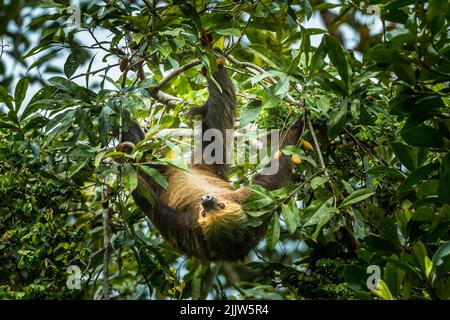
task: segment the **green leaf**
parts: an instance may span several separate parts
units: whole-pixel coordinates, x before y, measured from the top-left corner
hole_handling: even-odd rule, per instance
[[[399,170],[395,168],[385,167],[375,167],[370,169],[366,172],[367,174],[380,175],[385,174],[392,177],[394,176],[398,178],[403,179],[405,178],[405,175]]]
[[[434,267],[440,266],[443,262],[443,258],[444,258],[449,255],[450,255],[450,241],[448,241],[445,243],[437,249],[432,258],[432,262]]]
[[[262,210],[254,211],[250,211],[246,210],[246,213],[252,217],[253,217],[257,218],[265,215],[272,212],[272,210],[265,210],[267,211]]]
[[[333,198],[330,198],[322,204],[314,214],[308,220],[303,226],[304,227],[316,225],[315,231],[311,236],[312,240],[316,241],[322,228],[333,216],[339,212],[336,208],[332,207],[331,206],[333,202]]]
[[[386,263],[384,275],[385,281],[393,295],[396,296],[398,295],[400,287],[404,274],[405,274],[403,270],[399,268],[394,264],[390,262]],[[394,254],[393,256],[394,260],[396,257]]]
[[[30,114],[32,114],[39,109],[41,105],[39,102],[40,100],[47,99],[51,98],[58,90],[58,89],[52,86],[43,86],[38,92],[34,94],[30,101],[23,111],[22,115],[21,116],[22,119],[26,119]]]
[[[329,181],[330,178],[328,177],[316,177],[311,180],[311,188],[314,190],[318,188],[320,186],[324,184]]]
[[[286,75],[285,74],[277,84],[275,88],[275,95],[281,97],[279,98],[284,98],[288,92],[289,90],[289,77]]]
[[[268,191],[264,188],[258,185],[253,185],[249,186],[249,188],[252,192],[252,193],[245,203],[246,208],[247,208],[252,211],[259,211],[259,209],[266,207],[269,205],[273,204],[275,200],[272,196],[269,191]]]
[[[157,169],[150,167],[149,166],[140,164],[139,167],[139,169],[149,176],[159,185],[163,188],[166,189],[168,188],[168,182],[165,176],[158,171]]]
[[[394,265],[398,268],[415,277],[418,279],[420,279],[422,278],[420,273],[418,269],[412,266],[406,262],[395,259],[388,257],[386,257],[385,260]]]
[[[317,210],[308,220],[302,227],[306,227],[321,223],[325,221],[325,223],[331,218],[330,213],[331,211],[333,214],[337,211],[333,206],[332,208],[333,198],[330,198],[321,205]]]
[[[254,104],[250,105],[250,104],[240,109],[240,127],[245,127],[246,125],[255,121],[259,118],[262,108],[261,101],[257,100],[253,101],[257,101],[257,105]]]
[[[326,41],[326,45],[329,58],[337,70],[341,78],[347,86],[349,80],[348,69],[347,61],[345,57],[344,50],[340,43],[331,35],[325,34],[324,36]]]
[[[90,90],[82,87],[70,80],[68,80],[62,77],[53,77],[48,80],[50,84],[51,84],[55,87],[65,92],[70,94],[75,97],[83,100],[89,102],[94,98],[96,97],[96,94]]]
[[[29,81],[26,77],[19,80],[16,86],[14,96],[15,104],[15,108],[16,112],[18,112],[27,92]]]
[[[383,280],[380,280],[379,283],[380,288],[379,290],[375,289],[373,289],[370,291],[384,300],[394,300],[394,298],[387,285]]]
[[[431,272],[433,268],[433,262],[429,259],[425,245],[420,241],[418,241],[414,246],[413,248],[414,254],[416,258],[419,263],[421,269],[426,278],[429,278]]]
[[[269,223],[267,231],[267,246],[269,250],[274,250],[275,247],[279,240],[280,234],[280,228],[278,214],[275,212],[272,217]]]
[[[239,37],[241,35],[241,31],[239,29],[235,28],[227,28],[229,29],[224,29],[214,30],[215,33],[226,36],[234,36]]]
[[[310,19],[313,13],[313,9],[309,0],[302,0],[303,4],[303,6],[305,9],[305,11],[307,19],[308,20]]]
[[[135,190],[138,184],[137,172],[135,170],[132,166],[133,165],[126,163],[123,168],[122,182],[124,186],[127,190],[131,192],[131,191]]]
[[[398,142],[395,142],[391,144],[391,145],[395,155],[397,157],[401,164],[403,164],[408,170],[412,171],[416,169],[416,165],[409,147],[406,145],[402,143]]]
[[[422,197],[433,196],[437,194],[438,184],[438,180],[432,179],[431,179],[423,182],[419,187],[416,193],[417,197]]]
[[[314,55],[312,56],[310,68],[310,73],[313,74],[322,69],[325,63],[325,58],[327,54],[325,42],[324,37],[323,39],[319,46],[314,53]]]
[[[411,127],[401,130],[401,134],[405,142],[413,146],[426,147],[433,147],[438,148],[443,146],[443,139],[439,131],[429,126],[423,125]]]
[[[0,86],[0,102],[6,103],[5,104],[8,108],[8,109],[12,110],[12,97],[8,95],[8,93],[6,89],[2,86]]]
[[[413,68],[410,64],[394,63],[392,66],[394,71],[399,78],[400,79],[411,85],[414,85],[416,81],[415,72]]]
[[[435,212],[432,207],[427,206],[423,206],[415,210],[414,214],[412,215],[411,219],[415,221],[432,221],[437,220],[437,216]]]
[[[343,274],[344,276],[345,281],[350,288],[355,291],[357,291],[365,289],[366,285],[367,275],[366,271],[363,267],[356,265],[347,265],[349,266],[345,266]]]
[[[181,160],[172,159],[164,158],[160,158],[162,159],[158,159],[158,160],[156,163],[168,164],[174,167],[181,169],[185,171],[190,171],[188,166],[185,161]]]
[[[296,217],[295,212],[293,212],[291,207],[289,205],[283,204],[281,213],[284,220],[287,226],[287,228],[290,234],[293,234],[296,230],[298,225],[298,221]]]
[[[450,152],[449,152],[443,157],[442,162],[442,171],[439,180],[439,184],[437,194],[438,192],[438,197],[439,201],[443,204],[450,204]]]
[[[16,126],[10,123],[3,121],[0,120],[0,128],[2,128],[15,130],[19,129]]]
[[[65,63],[64,66],[64,73],[68,79],[69,78],[72,77],[72,76],[78,68],[80,64],[79,58],[79,54],[76,52],[72,52],[67,58]]]
[[[431,163],[424,166],[419,167],[418,169],[410,173],[403,183],[402,183],[398,189],[399,192],[406,190],[413,186],[425,178],[434,171],[438,169],[439,168],[439,164],[435,163]]]
[[[340,204],[339,208],[341,208],[352,205],[359,202],[364,200],[376,193],[371,190],[372,189],[366,188],[365,189],[361,189],[354,192],[343,200],[344,201]]]
[[[95,168],[98,168],[100,164],[101,160],[102,160],[104,155],[110,151],[107,150],[105,151],[99,152],[96,156],[94,160],[94,164]]]
[[[348,110],[348,104],[346,100],[339,105],[339,108],[331,113],[327,123],[328,127],[328,138],[333,139],[339,135],[346,122],[346,118]]]

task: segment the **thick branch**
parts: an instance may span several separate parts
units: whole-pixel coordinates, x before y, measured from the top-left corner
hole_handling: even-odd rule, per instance
[[[175,77],[187,70],[191,68],[200,64],[201,64],[201,60],[195,60],[179,68],[174,70],[168,74],[165,78],[160,81],[159,84],[151,88],[153,90],[158,91],[161,89],[169,82]]]

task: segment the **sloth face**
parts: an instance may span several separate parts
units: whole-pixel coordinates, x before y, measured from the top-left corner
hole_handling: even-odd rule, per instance
[[[200,202],[202,207],[202,211],[201,213],[203,217],[205,217],[209,214],[214,214],[226,208],[226,204],[225,202],[220,200],[219,197],[213,194],[208,194],[201,197]]]
[[[245,238],[245,234],[248,234],[247,223],[247,217],[240,203],[234,201],[225,195],[208,194],[201,197],[200,202],[200,211],[198,217],[198,222],[201,228],[205,239],[211,247],[220,246],[224,243],[235,243],[239,239]]]

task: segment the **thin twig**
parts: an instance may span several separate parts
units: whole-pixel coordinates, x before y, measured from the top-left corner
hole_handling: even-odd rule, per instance
[[[102,300],[109,300],[110,298],[109,272],[109,262],[110,258],[109,251],[110,238],[109,231],[109,217],[110,213],[109,204],[106,194],[106,190],[104,187],[104,193],[103,197],[104,197],[102,205],[103,207],[102,215],[103,221],[103,231],[104,235],[103,240],[103,247],[104,251],[103,260],[103,269],[102,271],[103,281]]]
[[[326,167],[324,161],[320,147],[316,136],[314,128],[308,116],[307,118],[308,126],[310,130],[313,140],[314,145],[318,154],[319,160],[321,167],[324,171],[325,175],[328,176],[328,172],[326,171]]]
[[[120,63],[116,63],[116,64],[109,65],[100,69],[99,69],[92,71],[84,73],[82,73],[78,75],[74,76],[71,78],[69,79],[71,80],[88,75],[92,74],[93,75],[97,73],[101,72],[105,70],[109,70],[109,69],[120,65]]]

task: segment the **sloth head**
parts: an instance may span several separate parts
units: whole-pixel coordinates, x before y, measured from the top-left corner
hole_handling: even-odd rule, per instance
[[[247,222],[247,216],[241,204],[225,196],[212,194],[206,194],[200,198],[200,211],[198,221],[206,240],[213,245],[217,242],[220,242],[220,245],[230,244],[234,242],[238,242],[248,233]]]

